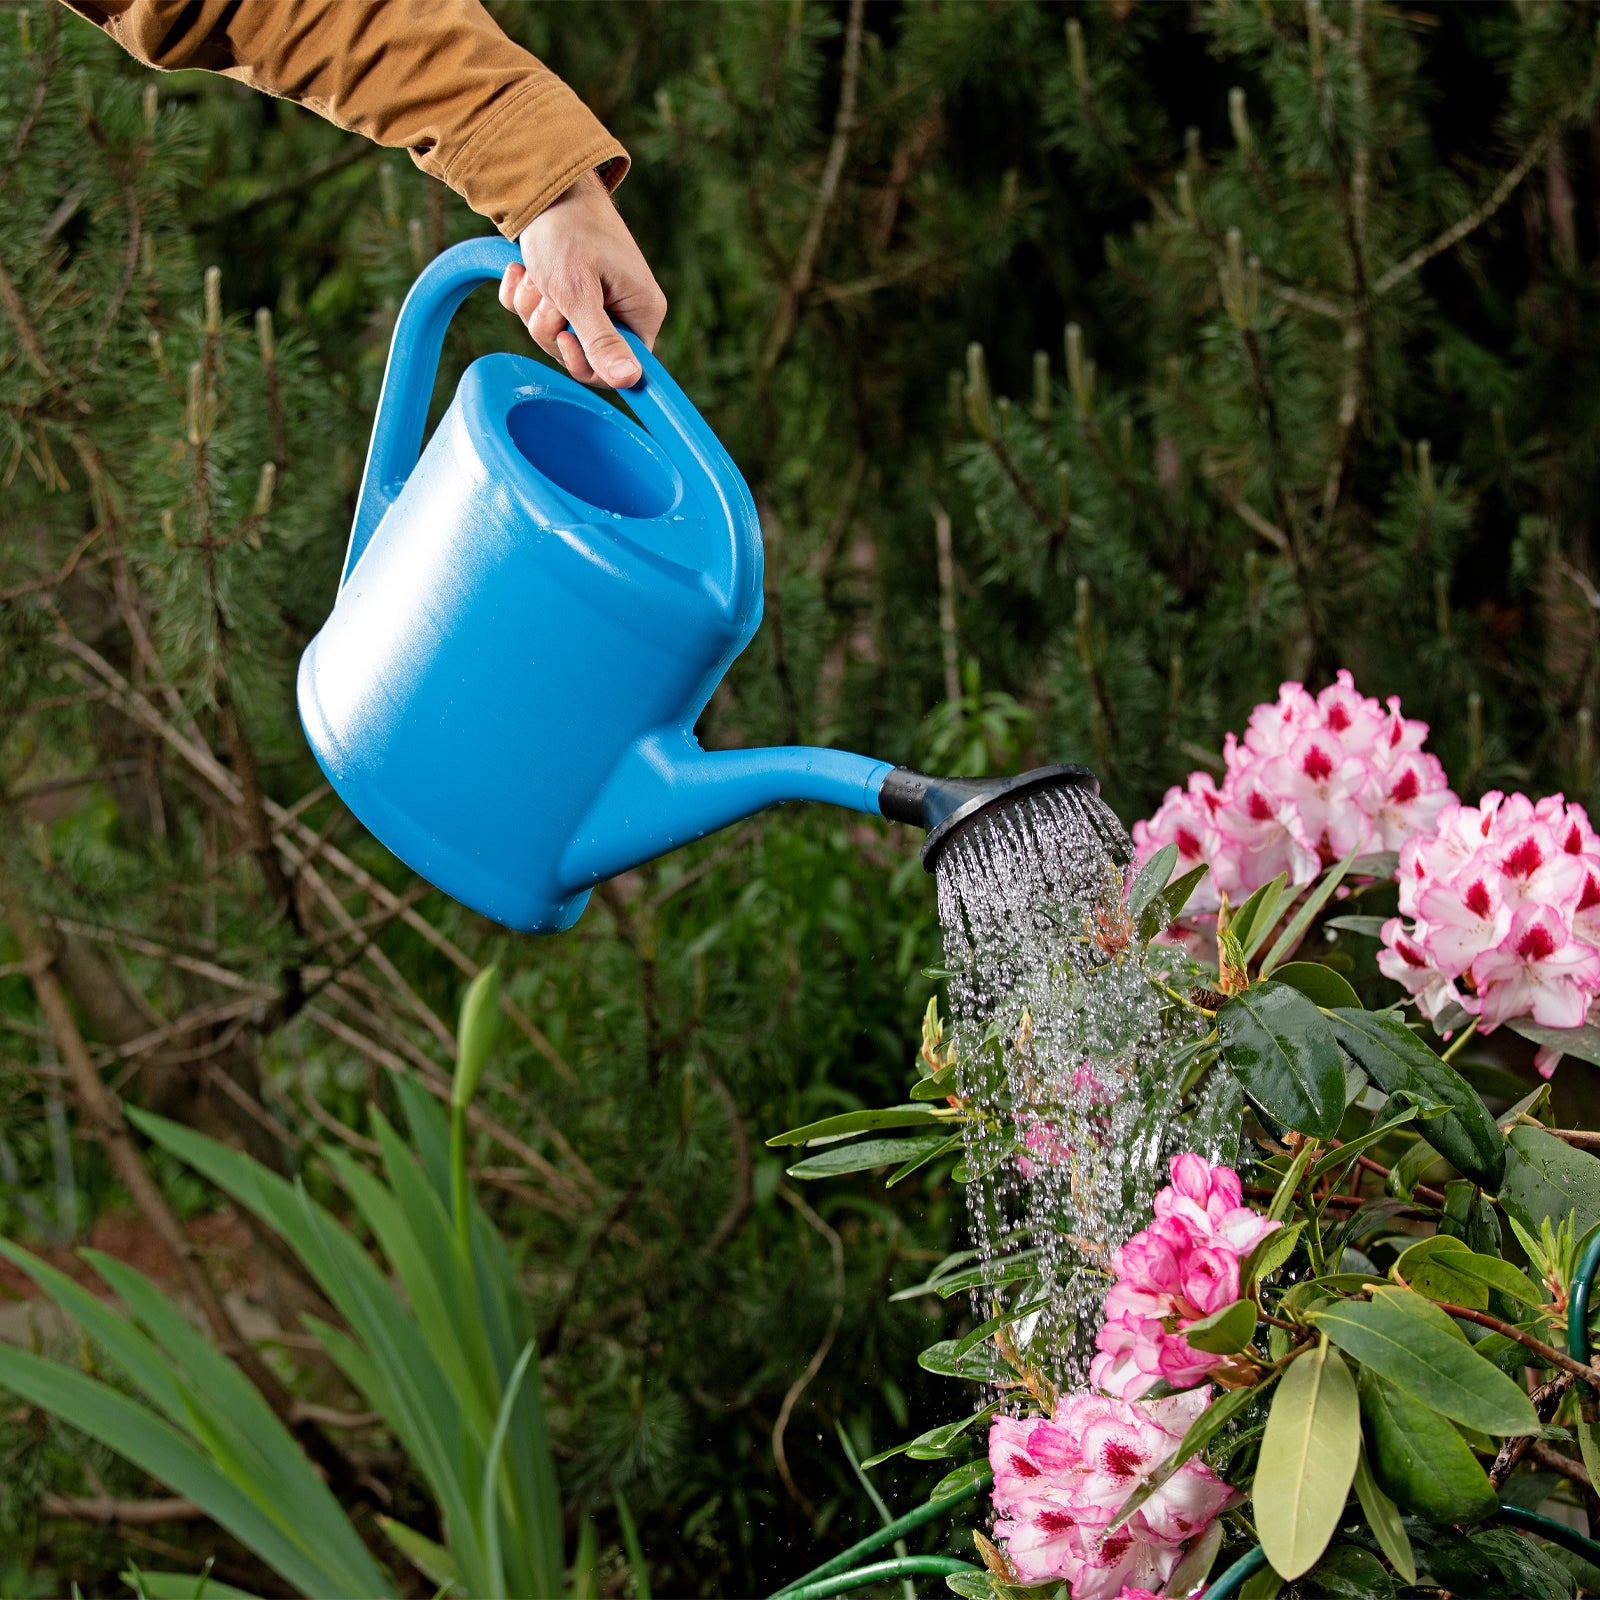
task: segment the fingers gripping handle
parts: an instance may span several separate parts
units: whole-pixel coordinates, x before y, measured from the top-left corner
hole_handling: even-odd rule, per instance
[[[440,254],[416,279],[400,308],[391,345],[341,583],[346,582],[377,527],[416,465],[446,328],[458,307],[476,286],[501,279],[506,267],[521,259],[515,243],[496,237],[465,241]]]

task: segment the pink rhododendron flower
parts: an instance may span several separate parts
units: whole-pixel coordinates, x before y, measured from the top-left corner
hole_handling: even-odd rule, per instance
[[[1600,994],[1600,842],[1584,809],[1556,794],[1534,803],[1523,795],[1491,792],[1476,806],[1447,805],[1430,831],[1414,836],[1400,849],[1400,916],[1385,923],[1379,969],[1409,990],[1426,1016],[1437,1019],[1451,1004],[1476,1017],[1483,1032],[1524,1015],[1550,1028],[1582,1025]],[[1536,1061],[1547,1077],[1561,1057],[1558,1049],[1544,1048]]]
[[[1299,683],[1283,683],[1277,701],[1255,708],[1242,741],[1229,734],[1224,745],[1225,772],[1220,785],[1207,773],[1194,773],[1185,788],[1170,788],[1155,816],[1134,826],[1133,836],[1141,863],[1169,842],[1179,849],[1178,874],[1204,862],[1212,871],[1190,899],[1178,936],[1195,927],[1194,918],[1217,911],[1223,892],[1234,905],[1281,872],[1297,887],[1313,881],[1322,868],[1352,851],[1398,850],[1407,839],[1434,826],[1443,810],[1455,802],[1438,759],[1423,750],[1428,725],[1402,716],[1397,698],[1383,704],[1358,692],[1349,671],[1340,671],[1335,682],[1314,697]],[[1600,912],[1600,880],[1597,876],[1595,905]]]
[[[1239,1262],[1278,1225],[1243,1205],[1239,1176],[1227,1167],[1212,1165],[1194,1152],[1174,1157],[1170,1165],[1171,1184],[1156,1194],[1152,1225],[1129,1238],[1111,1257],[1114,1281],[1104,1300],[1105,1320],[1097,1338],[1098,1353],[1091,1364],[1091,1381],[1107,1393],[1125,1400],[1136,1400],[1161,1380],[1180,1390],[1195,1384],[1226,1358],[1192,1349],[1182,1335],[1183,1328],[1237,1300],[1240,1291]]]
[[[1176,1567],[1185,1547],[1238,1497],[1198,1458],[1186,1462],[1113,1533],[1107,1531],[1129,1497],[1165,1464],[1208,1399],[1210,1391],[1202,1389],[1141,1404],[1084,1391],[1062,1395],[1051,1419],[996,1418],[990,1429],[990,1459],[995,1475],[996,1536],[1025,1584],[1065,1578],[1074,1600],[1117,1600],[1125,1595],[1154,1594]]]

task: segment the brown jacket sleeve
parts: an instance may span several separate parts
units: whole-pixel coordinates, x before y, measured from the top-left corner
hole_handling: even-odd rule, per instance
[[[301,103],[330,121],[386,146],[406,148],[419,168],[449,185],[510,239],[586,171],[597,170],[609,189],[619,183],[630,162],[626,152],[561,80],[504,34],[476,0],[66,0],[72,9],[107,32],[140,61],[163,70],[195,68],[224,73],[267,93]]]

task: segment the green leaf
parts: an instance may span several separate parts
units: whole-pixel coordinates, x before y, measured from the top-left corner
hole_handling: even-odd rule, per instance
[[[1274,1369],[1256,1386],[1223,1392],[1205,1408],[1189,1427],[1169,1463],[1174,1472],[1192,1457],[1204,1449],[1232,1420],[1265,1394],[1280,1373]]]
[[[1493,1488],[1471,1449],[1445,1418],[1365,1366],[1358,1383],[1372,1474],[1378,1485],[1404,1511],[1440,1523],[1468,1523],[1491,1514],[1498,1502]]]
[[[535,1354],[536,1345],[530,1340],[524,1348],[507,1382],[483,1466],[479,1491],[480,1526],[484,1531],[486,1562],[490,1576],[490,1600],[507,1600],[502,1559],[500,1527],[500,1469],[506,1439],[519,1390]]]
[[[1481,1283],[1531,1307],[1538,1307],[1544,1303],[1544,1297],[1528,1276],[1503,1259],[1474,1251],[1453,1236],[1441,1234],[1410,1247],[1397,1259],[1396,1270],[1416,1286],[1405,1266],[1422,1252],[1425,1257],[1445,1265],[1451,1273]]]
[[[1381,1488],[1373,1475],[1368,1457],[1369,1446],[1364,1442],[1354,1481],[1359,1503],[1377,1541],[1394,1568],[1406,1584],[1414,1585],[1418,1579],[1414,1553],[1397,1505]]]
[[[1128,897],[1128,912],[1131,921],[1138,922],[1143,912],[1156,898],[1166,886],[1176,865],[1179,853],[1176,844],[1169,843],[1158,849],[1137,875],[1130,887]]]
[[[1540,1425],[1526,1394],[1509,1378],[1475,1353],[1448,1316],[1418,1294],[1395,1288],[1373,1289],[1370,1301],[1344,1300],[1311,1312],[1311,1320],[1349,1355],[1399,1386],[1414,1399],[1455,1420],[1495,1435],[1536,1434]]]
[[[1267,1219],[1282,1222],[1292,1205],[1305,1172],[1318,1152],[1315,1143],[1306,1142],[1292,1159],[1279,1182],[1267,1211]]]
[[[897,1164],[917,1155],[932,1154],[949,1143],[949,1137],[942,1132],[912,1135],[901,1139],[871,1139],[831,1146],[787,1169],[788,1175],[798,1179],[818,1179]]]
[[[257,1596],[213,1578],[208,1572],[199,1575],[168,1572],[154,1572],[130,1569],[122,1574],[123,1581],[149,1600],[260,1600]]]
[[[1187,1596],[1195,1594],[1209,1576],[1224,1537],[1224,1524],[1221,1518],[1213,1521],[1200,1537],[1189,1544],[1178,1564],[1169,1576],[1164,1588],[1170,1596]]]
[[[1378,1557],[1368,1550],[1349,1544],[1331,1545],[1306,1578],[1306,1591],[1327,1600],[1387,1600],[1395,1594],[1394,1582]]]
[[[1016,1252],[1002,1261],[984,1263],[940,1277],[934,1289],[944,1300],[976,1288],[990,1288],[1035,1277],[1039,1270],[1039,1250],[1031,1248]]]
[[[1247,1292],[1258,1283],[1268,1278],[1289,1259],[1305,1227],[1305,1221],[1297,1221],[1275,1229],[1260,1240],[1241,1264],[1240,1273],[1241,1292]]]
[[[461,1003],[457,1034],[457,1062],[452,1084],[451,1104],[453,1109],[462,1109],[470,1103],[492,1048],[499,1021],[499,979],[497,967],[492,965],[478,972],[468,987]]]
[[[1355,1382],[1338,1352],[1325,1340],[1290,1364],[1275,1393],[1259,1454],[1252,1494],[1254,1519],[1263,1549],[1274,1571],[1289,1581],[1299,1577],[1318,1560],[1339,1523],[1356,1468],[1361,1442],[1360,1413]]]
[[[1600,1419],[1586,1414],[1596,1410],[1592,1395],[1586,1392],[1581,1397],[1579,1414],[1575,1426],[1581,1457],[1590,1477],[1591,1484],[1600,1483]]]
[[[1383,917],[1360,915],[1345,915],[1329,919],[1325,926],[1329,929],[1352,933],[1371,938],[1380,938],[1385,924],[1389,919]]]
[[[1182,913],[1193,893],[1210,869],[1204,863],[1193,868],[1168,884],[1162,892],[1147,905],[1139,922],[1139,935],[1146,943],[1173,923]]]
[[[77,1371],[22,1350],[0,1345],[0,1385],[78,1428],[197,1506],[301,1593],[382,1596],[394,1592],[370,1560],[368,1585],[357,1589],[342,1568],[305,1551],[259,1508],[246,1489],[236,1484],[178,1429],[134,1400]]]
[[[1456,1271],[1457,1257],[1470,1257],[1471,1252],[1446,1235],[1422,1240],[1404,1250],[1391,1269],[1391,1277],[1431,1301],[1462,1306],[1472,1310],[1487,1311],[1489,1303],[1488,1286],[1475,1276]]]
[[[1253,1300],[1243,1298],[1182,1329],[1182,1337],[1194,1349],[1211,1354],[1233,1354],[1244,1350],[1251,1343],[1257,1320],[1257,1307]]]
[[[1600,1024],[1586,1022],[1575,1028],[1554,1028],[1525,1019],[1519,1018],[1505,1023],[1512,1031],[1539,1045],[1555,1049],[1593,1064],[1600,1065]]]
[[[1237,940],[1244,958],[1247,962],[1265,940],[1276,920],[1280,903],[1287,884],[1287,874],[1281,874],[1254,892],[1234,914],[1228,923],[1227,929]]]
[[[1217,1017],[1224,1061],[1251,1099],[1280,1124],[1314,1137],[1325,1138],[1337,1132],[1344,1110],[1344,1072],[1341,1054],[1326,1020],[1316,1006],[1294,989],[1268,981],[1249,988],[1223,1005]]]
[[[1298,909],[1261,963],[1259,973],[1262,978],[1269,977],[1302,937],[1344,878],[1355,858],[1353,849],[1345,858],[1329,869]]]
[[[909,1092],[913,1102],[942,1101],[958,1092],[957,1076],[959,1067],[953,1063],[934,1074],[918,1081]]]
[[[1504,1178],[1507,1158],[1504,1139],[1480,1097],[1452,1067],[1437,1056],[1392,1012],[1369,1012],[1336,1007],[1329,1017],[1337,1041],[1386,1094],[1408,1091],[1422,1101],[1442,1103],[1452,1108],[1443,1115],[1418,1123],[1422,1137],[1461,1172],[1486,1189],[1497,1190]]]
[[[937,1374],[986,1383],[1009,1383],[1016,1377],[1011,1368],[991,1345],[980,1345],[959,1356],[955,1354],[956,1340],[945,1340],[928,1347],[919,1354],[918,1363],[923,1369]]]
[[[1258,1570],[1245,1580],[1238,1590],[1239,1600],[1277,1600],[1284,1587],[1284,1579],[1269,1565]]]
[[[989,1473],[990,1467],[987,1458],[979,1458],[949,1472],[935,1484],[928,1497],[929,1503],[935,1503],[958,1493],[984,1478]]]
[[[925,1150],[920,1150],[886,1179],[885,1187],[892,1187],[923,1166],[965,1145],[965,1133],[958,1129],[955,1133],[951,1134],[941,1142]]]
[[[768,1147],[800,1145],[817,1139],[831,1138],[879,1129],[935,1125],[949,1121],[948,1115],[942,1116],[933,1109],[918,1105],[903,1105],[882,1109],[864,1109],[833,1115],[782,1133],[766,1140]]]
[[[956,1350],[957,1357],[988,1338],[1005,1326],[1013,1324],[1050,1304],[1052,1297],[1047,1295],[1027,1302],[993,1317],[978,1325],[957,1341]]]
[[[977,1422],[989,1419],[1003,1402],[996,1401],[976,1412],[955,1421],[925,1431],[914,1438],[865,1458],[860,1464],[862,1469],[869,1469],[902,1453],[908,1454],[914,1459],[942,1459],[950,1454],[961,1434]]]
[[[1520,1531],[1505,1527],[1494,1527],[1471,1535],[1472,1545],[1492,1558],[1506,1579],[1511,1592],[1526,1600],[1572,1600],[1576,1588],[1571,1573],[1561,1564],[1553,1560],[1549,1551]]]
[[[379,1514],[376,1519],[385,1534],[406,1559],[430,1582],[443,1588],[459,1583],[459,1572],[455,1562],[447,1550],[418,1532],[390,1517]]]
[[[613,1497],[632,1579],[634,1600],[653,1600],[648,1581],[648,1565],[631,1511],[620,1490],[614,1490]]]
[[[1310,1177],[1314,1181],[1349,1165],[1368,1148],[1388,1138],[1398,1129],[1413,1120],[1418,1114],[1417,1107],[1402,1102],[1397,1113],[1377,1122],[1364,1133],[1321,1156],[1310,1170]],[[1386,1106],[1386,1111],[1397,1104],[1392,1098]]]
[[[1360,1007],[1359,997],[1346,979],[1330,967],[1314,961],[1296,961],[1274,968],[1274,981],[1285,984],[1303,994],[1314,1004],[1321,1008]]]
[[[1580,1237],[1600,1223],[1600,1161],[1543,1131],[1525,1124],[1514,1127],[1507,1136],[1508,1155],[1505,1179],[1498,1192],[1506,1212],[1537,1238],[1541,1221],[1546,1217],[1557,1223],[1569,1214],[1575,1215],[1575,1234]]]

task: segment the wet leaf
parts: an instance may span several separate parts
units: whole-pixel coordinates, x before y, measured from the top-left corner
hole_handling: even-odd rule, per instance
[[[833,1138],[877,1129],[935,1125],[951,1120],[929,1108],[912,1104],[880,1109],[864,1109],[833,1115],[771,1137],[766,1142],[769,1147],[791,1146],[827,1138]]]
[[[1329,1024],[1315,1005],[1293,988],[1271,981],[1256,985],[1231,999],[1218,1013],[1217,1024],[1223,1046],[1223,1060],[1250,1098],[1281,1125],[1322,1139],[1336,1133],[1344,1111],[1344,1062]]]
[[[1506,1026],[1523,1037],[1542,1046],[1557,1050],[1590,1063],[1600,1065],[1600,1024],[1588,1022],[1571,1029],[1549,1027],[1526,1019],[1518,1018],[1507,1022]]]
[[[1581,1237],[1600,1222],[1600,1161],[1543,1131],[1524,1124],[1513,1128],[1507,1136],[1508,1157],[1504,1182],[1499,1193],[1506,1212],[1537,1238],[1541,1220],[1547,1217],[1557,1223],[1570,1213],[1576,1216],[1575,1233]]]
[[[1415,1585],[1417,1576],[1414,1554],[1397,1504],[1378,1484],[1371,1470],[1368,1444],[1364,1442],[1354,1481],[1359,1503],[1376,1539],[1395,1570],[1408,1585]]]
[[[1420,1136],[1465,1175],[1489,1190],[1499,1189],[1506,1167],[1505,1141],[1479,1096],[1450,1065],[1430,1051],[1395,1012],[1370,1012],[1335,1007],[1330,1013],[1330,1023],[1339,1044],[1386,1094],[1408,1091],[1420,1101],[1442,1103],[1451,1108],[1443,1115],[1418,1122]]]
[[[870,1139],[831,1146],[787,1169],[788,1175],[800,1179],[820,1179],[900,1163],[916,1155],[932,1155],[950,1142],[944,1133],[914,1134],[902,1139]]]

